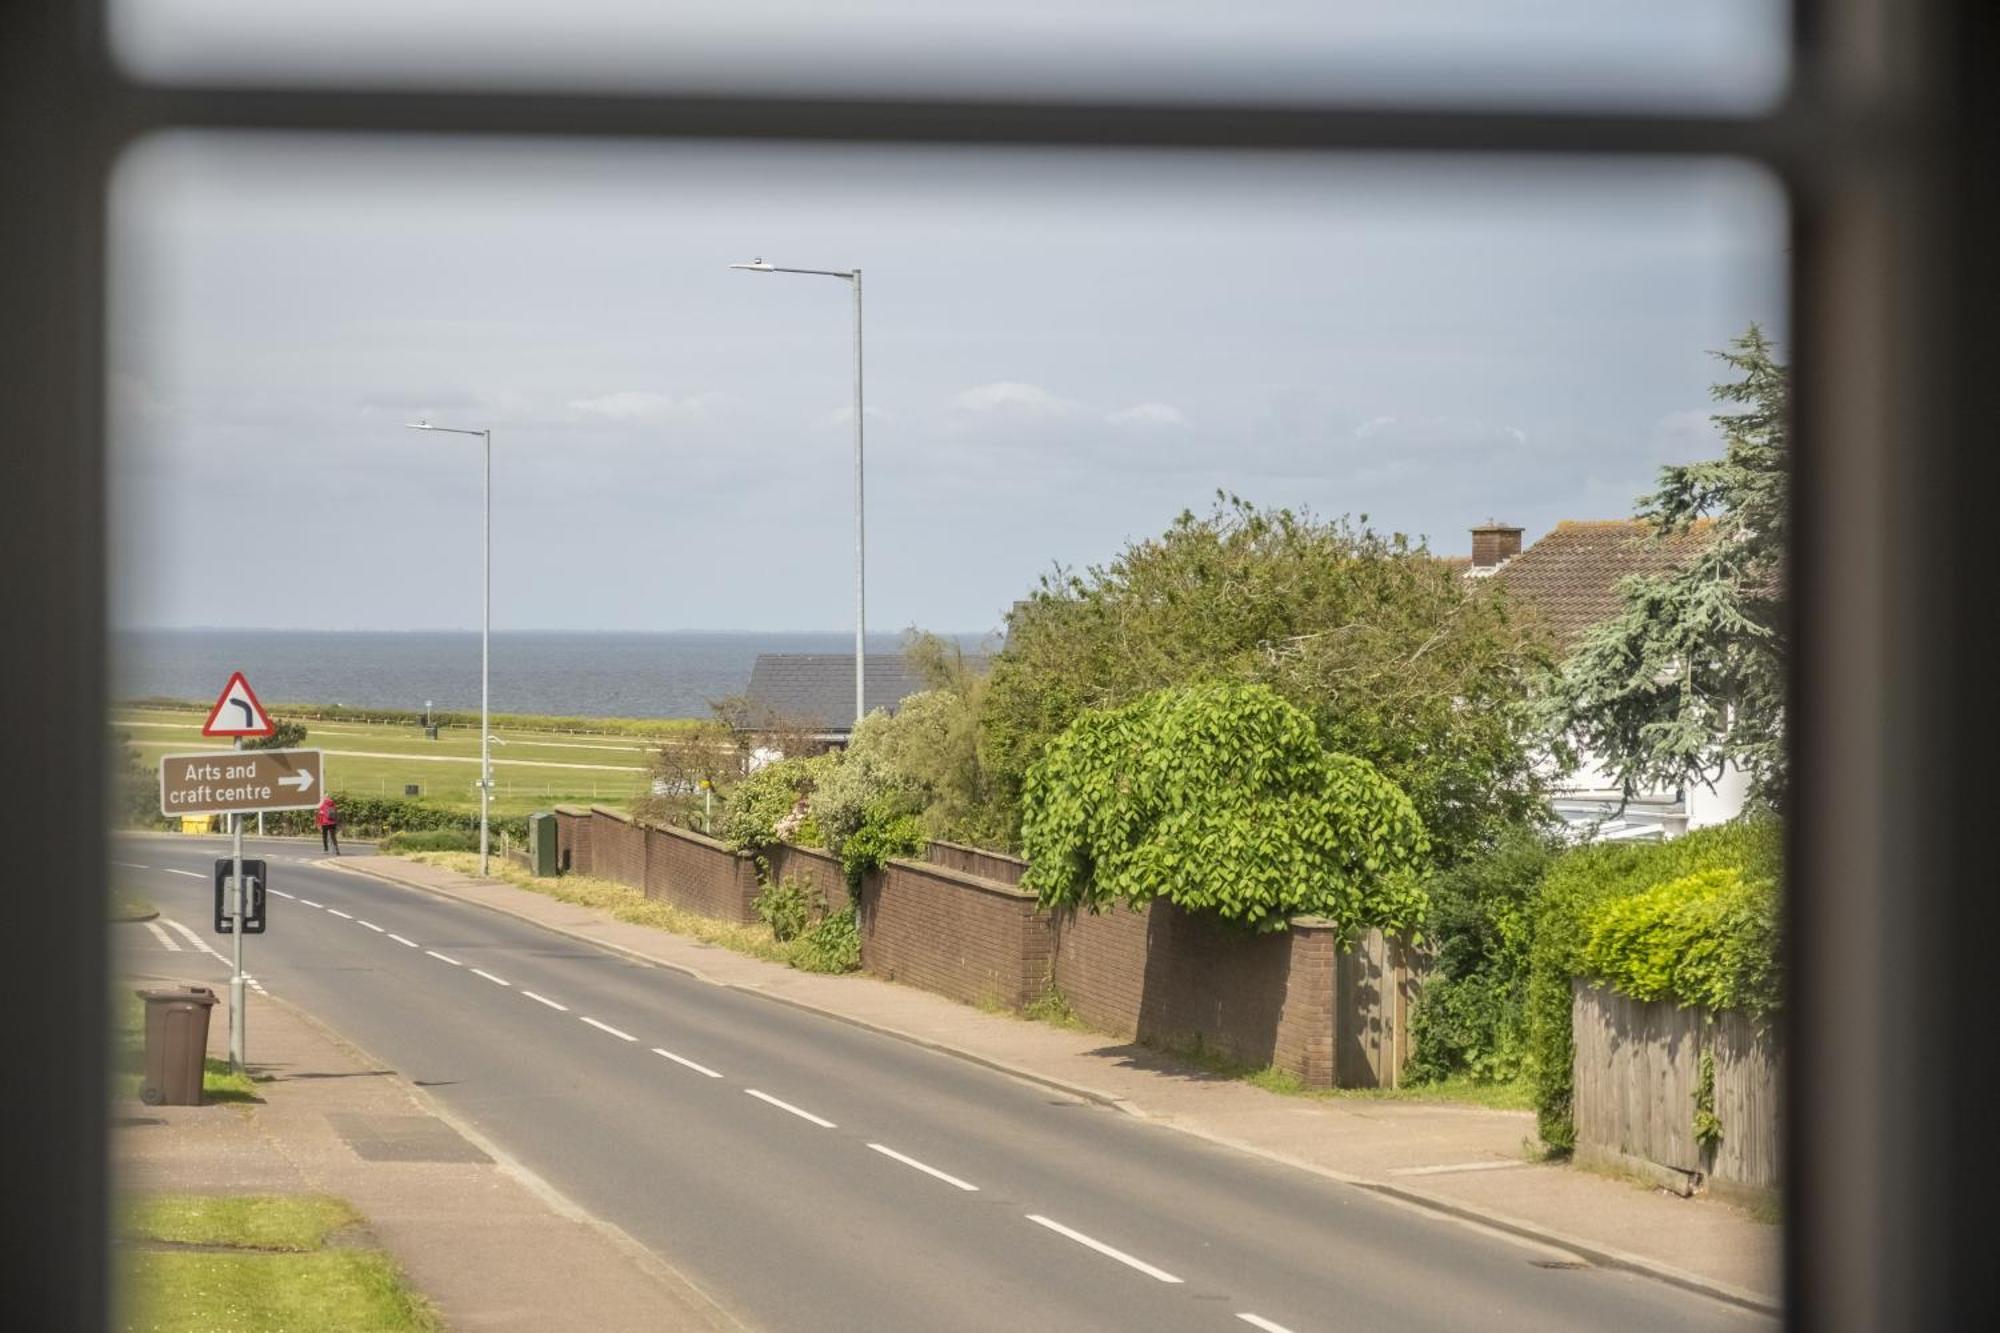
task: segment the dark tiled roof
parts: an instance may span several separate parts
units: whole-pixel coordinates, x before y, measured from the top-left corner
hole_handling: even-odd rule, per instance
[[[1533,606],[1563,649],[1571,647],[1586,629],[1616,614],[1621,608],[1618,585],[1629,576],[1661,573],[1685,564],[1713,540],[1713,521],[1699,520],[1690,529],[1656,540],[1653,525],[1639,520],[1563,521],[1528,548],[1499,567],[1493,575],[1511,595]]]
[[[746,693],[753,708],[771,717],[813,726],[823,731],[845,733],[853,727],[854,661],[852,654],[758,654]],[[864,700],[868,712],[880,708],[892,711],[907,697],[926,688],[901,653],[870,653],[865,660]]]

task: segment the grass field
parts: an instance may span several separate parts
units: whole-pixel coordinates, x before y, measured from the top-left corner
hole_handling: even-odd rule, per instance
[[[608,720],[605,733],[558,733],[538,727],[493,729],[494,812],[505,815],[523,814],[559,803],[625,803],[648,791],[651,760],[659,742],[618,728],[639,725],[628,720]],[[309,731],[304,746],[325,752],[325,779],[331,791],[399,797],[413,783],[425,799],[456,808],[477,809],[478,727],[444,727],[434,742],[414,723],[317,720],[274,708],[278,718],[301,720]],[[109,722],[112,732],[125,735],[149,766],[165,753],[227,748],[226,744],[200,736],[204,710],[150,706],[114,708]],[[656,724],[664,735],[680,729],[670,721]]]

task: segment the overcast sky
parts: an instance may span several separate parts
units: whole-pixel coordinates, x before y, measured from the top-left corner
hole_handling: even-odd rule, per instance
[[[987,629],[1052,561],[1099,561],[1224,487],[1261,502],[1356,514],[1462,553],[1468,526],[1492,516],[1542,531],[1558,519],[1622,516],[1662,462],[1711,454],[1708,355],[1754,319],[1783,338],[1784,206],[1772,183],[1740,165],[1486,162],[811,149],[735,145],[542,147],[177,135],[147,141],[126,157],[114,193],[113,397],[117,620],[125,624],[414,629],[478,624],[478,442],[402,429],[415,417],[494,430],[495,626],[516,629],[838,628],[852,623],[850,304],[844,282],[728,271],[731,261],[865,268],[867,298],[870,621],[877,628]]]

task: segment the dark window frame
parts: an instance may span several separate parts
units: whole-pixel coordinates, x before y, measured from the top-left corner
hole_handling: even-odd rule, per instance
[[[1794,83],[1781,103],[1760,115],[1658,116],[1468,109],[990,102],[144,87],[120,77],[105,54],[102,17],[86,0],[17,0],[0,7],[0,166],[8,244],[0,254],[0,439],[14,484],[3,540],[13,593],[6,623],[8,871],[14,909],[0,978],[17,1039],[0,1128],[9,1160],[3,1302],[10,1327],[89,1329],[106,1325],[106,935],[102,903],[105,664],[104,337],[106,179],[118,151],[136,136],[168,126],[361,133],[1018,145],[1598,156],[1730,155],[1770,165],[1794,203],[1792,289],[1798,447],[1795,568],[1787,1237],[1788,1322],[1805,1328],[1972,1327],[1992,1321],[1996,1300],[1981,1243],[1992,1231],[1996,1171],[1978,1136],[1989,1106],[1982,946],[1995,935],[1979,808],[1995,730],[1981,641],[1995,453],[1986,443],[2000,417],[1992,324],[2000,86],[1981,57],[2000,46],[2000,6],[1989,0],[1799,0]]]

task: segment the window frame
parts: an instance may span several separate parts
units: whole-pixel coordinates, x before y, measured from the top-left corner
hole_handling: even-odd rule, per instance
[[[2000,7],[1987,0],[1796,0],[1794,79],[1782,102],[1758,114],[1678,116],[1492,108],[1254,106],[471,92],[136,85],[113,67],[99,9],[73,0],[16,0],[0,9],[0,175],[12,197],[0,263],[0,363],[11,371],[0,414],[17,500],[3,535],[15,593],[8,626],[6,807],[32,832],[9,847],[16,910],[0,969],[20,1070],[66,1095],[0,1097],[10,1175],[3,1301],[13,1327],[107,1327],[107,935],[102,904],[106,566],[104,370],[107,181],[119,151],[138,136],[169,127],[369,134],[1046,146],[1570,157],[1725,155],[1768,165],[1791,193],[1796,470],[1788,903],[1787,1323],[1797,1328],[1974,1327],[1997,1301],[1981,1249],[2000,1190],[1977,1138],[1990,1106],[1980,945],[1994,934],[1977,803],[1996,731],[1980,653],[1989,502],[1996,463],[1982,442],[2000,416],[2000,376],[1992,373],[1999,95],[1980,54],[2000,46]]]

